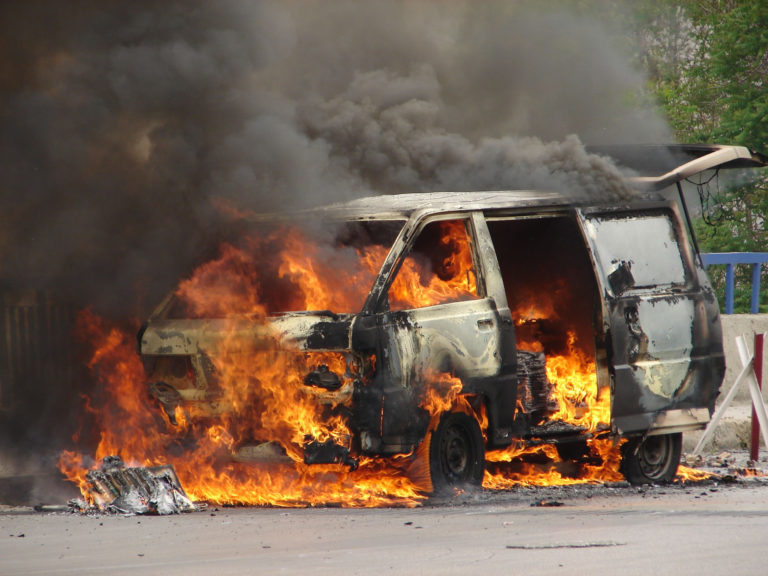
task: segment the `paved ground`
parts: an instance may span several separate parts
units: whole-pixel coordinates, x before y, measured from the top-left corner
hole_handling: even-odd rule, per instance
[[[713,452],[690,464],[720,475],[718,479],[688,486],[632,487],[627,485],[520,488],[502,492],[480,491],[410,509],[345,510],[341,509],[210,508],[196,513],[162,517],[100,515],[91,517],[65,512],[37,512],[30,507],[0,505],[0,576],[100,574],[162,575],[325,574],[587,574],[591,576],[664,574],[689,575],[765,573],[763,557],[768,535],[768,454],[763,450],[758,467],[763,477],[743,477],[749,453],[738,450]],[[50,477],[34,477],[32,496],[39,502],[61,504],[77,493],[70,484],[64,488]],[[5,488],[26,487],[30,477],[15,477]]]
[[[761,478],[670,487],[584,486],[561,488],[522,488],[506,492],[482,492],[413,509],[324,509],[210,508],[202,512],[164,517],[83,516],[66,513],[39,513],[26,508],[0,510],[0,575],[131,574],[195,575],[292,574],[543,574],[636,575],[659,574],[691,575],[763,573],[768,519],[768,481]]]

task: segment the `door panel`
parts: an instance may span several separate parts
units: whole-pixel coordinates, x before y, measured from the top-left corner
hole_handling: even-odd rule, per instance
[[[591,215],[583,219],[586,235],[591,244],[606,299],[608,340],[611,348],[610,362],[614,370],[612,422],[620,432],[645,430],[652,426],[662,412],[674,409],[699,407],[703,402],[696,383],[701,380],[693,374],[705,365],[709,350],[697,345],[695,336],[701,323],[706,322],[701,304],[702,293],[690,270],[691,264],[678,222],[670,210],[660,210],[652,212]]]
[[[380,322],[386,344],[385,360],[391,375],[405,388],[431,372],[445,372],[453,374],[465,381],[497,374],[499,369],[500,317],[493,299],[485,296],[484,271],[477,254],[473,222],[468,217],[430,222],[422,228],[406,255],[400,261],[398,270],[388,289],[387,296],[390,311],[382,314]]]
[[[413,411],[423,400],[425,387],[447,380],[446,375],[459,377],[463,393],[481,397],[486,404],[491,445],[509,444],[516,396],[514,365],[514,331],[485,222],[480,213],[463,217],[427,223],[398,262],[396,276],[390,281],[386,301],[393,309],[376,314],[380,346],[377,370],[377,384],[382,393],[381,434],[385,444],[391,443],[408,428],[408,420],[416,416]]]
[[[386,314],[382,316],[382,326],[385,336],[387,354],[385,358],[388,370],[401,387],[407,387],[433,374],[448,373],[467,381],[472,379],[493,376],[499,372],[500,319],[492,299],[485,299],[466,302],[457,302]]]

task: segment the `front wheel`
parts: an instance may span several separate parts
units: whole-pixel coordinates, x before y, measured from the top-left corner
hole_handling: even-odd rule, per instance
[[[649,436],[643,440],[638,438],[629,440],[622,448],[622,456],[621,471],[627,480],[632,484],[647,484],[651,483],[662,484],[671,482],[675,477],[680,460],[682,444],[682,433]]]
[[[430,472],[434,493],[445,493],[456,487],[467,485],[481,486],[485,467],[485,450],[481,430],[475,418],[463,413],[445,413],[435,431],[431,433],[429,452]]]

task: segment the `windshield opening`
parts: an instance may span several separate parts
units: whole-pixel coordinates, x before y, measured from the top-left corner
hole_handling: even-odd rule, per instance
[[[252,231],[238,244],[223,244],[216,258],[198,267],[191,276],[180,283],[168,313],[169,318],[199,318],[258,317],[293,311],[330,311],[336,313],[352,313],[359,312],[388,253],[404,222],[399,220],[350,221],[319,226],[318,223],[262,226]]]

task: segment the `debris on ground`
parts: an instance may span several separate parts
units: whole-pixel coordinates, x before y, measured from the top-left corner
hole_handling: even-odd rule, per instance
[[[560,501],[554,500],[543,499],[539,499],[531,502],[531,507],[559,507],[564,505],[564,503]]]
[[[99,469],[89,471],[86,475],[90,499],[97,503],[95,506],[81,499],[69,500],[68,507],[75,512],[88,513],[96,511],[103,511],[121,514],[141,514],[164,515],[201,510],[200,506],[191,501],[182,487],[173,467],[169,465],[149,467],[127,467],[119,456],[106,456]]]
[[[681,463],[690,467],[694,468],[698,468],[704,465],[704,457],[699,454],[684,454],[681,459]]]
[[[730,452],[724,451],[715,456],[711,461],[711,465],[718,467],[726,467],[733,464],[735,460],[733,456]]]
[[[733,483],[741,481],[760,480],[768,477],[768,470],[764,462],[750,460],[748,454],[743,451],[722,451],[716,454],[702,455],[685,454],[682,459],[683,464],[697,469],[710,475],[713,480],[725,483]]]

